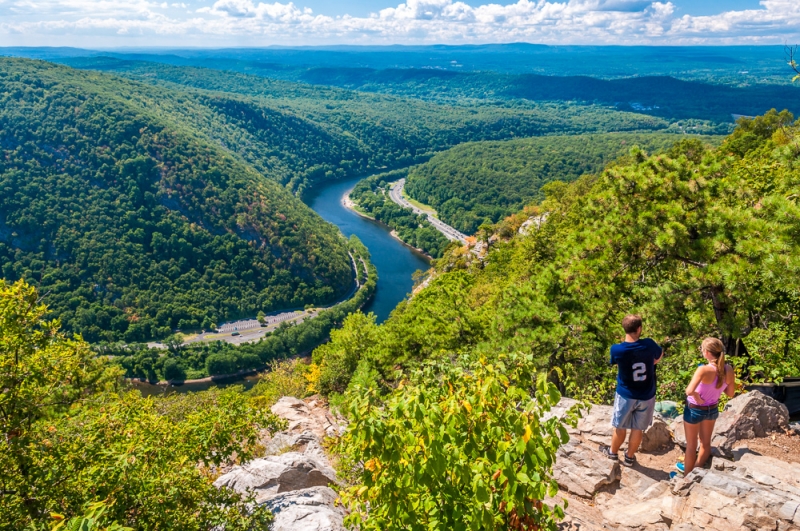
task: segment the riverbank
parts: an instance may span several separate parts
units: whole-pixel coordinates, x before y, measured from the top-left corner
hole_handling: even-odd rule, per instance
[[[422,255],[429,261],[434,259],[431,255],[424,250],[413,246],[409,244],[400,238],[396,231],[384,223],[360,210],[360,207],[350,198],[349,191],[342,196],[341,203],[343,206],[362,218],[367,219],[386,228],[390,236],[406,247],[413,250]]]

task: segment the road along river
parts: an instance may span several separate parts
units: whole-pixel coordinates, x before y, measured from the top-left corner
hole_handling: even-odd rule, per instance
[[[363,177],[360,177],[319,186],[307,200],[308,205],[324,219],[336,225],[347,238],[354,233],[370,251],[372,264],[377,268],[378,282],[373,300],[362,311],[371,312],[376,314],[378,322],[384,321],[392,310],[411,292],[413,285],[412,274],[418,270],[426,271],[430,264],[424,255],[410,248],[391,236],[390,231],[385,225],[363,217],[344,206],[342,200]]]

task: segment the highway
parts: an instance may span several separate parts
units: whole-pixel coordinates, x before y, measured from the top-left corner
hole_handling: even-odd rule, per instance
[[[421,214],[426,215],[429,222],[447,238],[452,241],[458,240],[463,244],[467,244],[467,236],[430,214],[416,207],[408,201],[404,199],[402,194],[404,187],[405,179],[399,179],[391,189],[389,194],[392,201],[405,208],[410,208],[417,214]]]

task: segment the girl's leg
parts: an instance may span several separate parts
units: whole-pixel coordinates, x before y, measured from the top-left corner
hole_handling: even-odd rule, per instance
[[[700,423],[699,426],[700,452],[696,464],[697,467],[702,467],[711,455],[711,441],[716,420],[705,420]]]
[[[701,423],[695,424],[684,422],[684,428],[687,445],[684,463],[684,474],[688,474],[694,468],[697,457],[697,448],[699,432]]]

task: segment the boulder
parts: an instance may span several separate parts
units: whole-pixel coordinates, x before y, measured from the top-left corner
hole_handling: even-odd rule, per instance
[[[585,439],[598,444],[610,444],[613,431],[611,423],[613,412],[613,406],[594,405],[579,421],[577,428],[580,435]],[[659,414],[655,414],[652,425],[644,433],[640,451],[653,451],[671,442],[671,434],[668,426],[664,420]]]
[[[238,492],[245,493],[254,492],[258,501],[269,495],[320,486],[327,486],[337,482],[334,470],[325,463],[311,457],[295,452],[284,453],[284,454],[257,459],[236,467],[216,480],[214,484],[217,488],[228,487]]]
[[[610,459],[598,452],[590,449],[586,446],[572,442],[559,448],[553,470],[553,477],[562,489],[581,497],[590,498],[603,486],[612,484],[620,479],[621,475],[620,463]]]
[[[261,503],[269,509],[275,516],[270,531],[346,531],[342,521],[346,513],[342,507],[336,505],[337,495],[331,488],[319,486],[285,493],[272,495],[263,499]]]
[[[610,522],[626,528],[645,528],[649,530],[654,530],[661,529],[668,530],[667,521],[664,517],[662,510],[662,502],[658,499],[648,500],[637,503],[610,507],[602,513],[604,518]]]
[[[306,456],[312,457],[323,463],[328,463],[327,459],[318,437],[308,430],[301,433],[290,433],[280,432],[264,441],[265,450],[264,455],[267,456],[279,455],[288,452],[293,452],[300,453]]]
[[[283,397],[270,409],[274,414],[288,421],[288,427],[285,433],[290,434],[300,434],[304,432],[309,432],[320,439],[327,437],[334,437],[340,435],[344,431],[343,420],[335,417],[330,412],[322,401],[312,397],[304,401],[293,397]]]
[[[739,441],[764,436],[771,431],[788,428],[789,414],[786,406],[758,391],[751,391],[729,401],[716,422],[712,442],[712,454],[716,456],[732,457],[734,444]],[[683,423],[683,419],[679,418],[671,426],[675,442],[685,448],[686,441]]]

